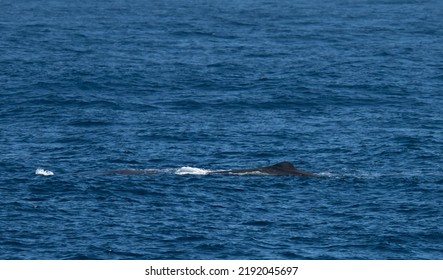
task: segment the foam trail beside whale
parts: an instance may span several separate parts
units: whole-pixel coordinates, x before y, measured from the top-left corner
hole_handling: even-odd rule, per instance
[[[206,169],[199,168],[186,166],[184,167],[178,168],[174,173],[178,175],[207,175],[214,171]]]

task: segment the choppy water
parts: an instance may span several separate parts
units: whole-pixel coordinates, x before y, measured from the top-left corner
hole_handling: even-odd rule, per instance
[[[0,259],[443,259],[443,113],[443,3],[439,1],[389,0],[360,1],[266,0],[192,1],[117,0],[113,1],[42,1],[6,0],[0,2]],[[326,178],[311,178],[279,176],[207,176],[201,171],[264,166],[284,160],[291,161],[301,169],[323,174]],[[160,174],[133,176],[99,174],[94,172],[121,168],[163,170]],[[177,169],[192,166],[194,174],[177,175]]]

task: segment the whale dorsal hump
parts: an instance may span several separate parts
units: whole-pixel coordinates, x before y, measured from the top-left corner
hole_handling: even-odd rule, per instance
[[[285,161],[272,165],[272,167],[284,170],[291,170],[295,169],[294,165],[292,163]]]

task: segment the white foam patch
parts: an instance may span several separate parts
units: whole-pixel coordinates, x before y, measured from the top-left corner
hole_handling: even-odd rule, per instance
[[[36,175],[51,176],[55,175],[53,174],[55,173],[49,170],[46,170],[42,168],[37,168],[35,172]]]
[[[319,173],[314,173],[314,175],[317,175],[323,177],[337,177],[339,176],[330,172],[321,172]]]
[[[198,168],[192,167],[185,166],[187,167],[182,167],[176,170],[175,173],[175,174],[180,175],[206,175],[210,173],[212,171],[210,170]]]
[[[247,171],[249,172],[244,172],[228,173],[231,175],[237,175],[242,176],[255,175],[264,176],[271,175],[263,172],[257,171]]]
[[[262,175],[267,176],[265,175],[270,175],[270,174],[259,171],[249,171],[251,172],[238,173],[238,175]]]

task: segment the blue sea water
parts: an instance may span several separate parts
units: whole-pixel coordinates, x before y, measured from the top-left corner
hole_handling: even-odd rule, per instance
[[[59,0],[1,0],[0,9],[0,259],[443,259],[443,1],[421,0],[293,0],[164,0],[63,1]],[[197,171],[257,167],[279,162],[290,161],[301,169],[322,174],[321,178],[246,175],[238,176],[205,175]],[[100,174],[105,169],[158,169],[159,174],[135,176]],[[178,175],[177,169],[193,166],[194,174]]]

